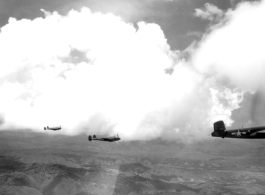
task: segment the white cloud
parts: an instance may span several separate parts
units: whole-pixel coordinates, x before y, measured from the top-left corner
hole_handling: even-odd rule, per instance
[[[10,19],[8,24],[1,28],[0,41],[0,99],[2,129],[11,128],[30,128],[38,131],[42,131],[43,126],[62,125],[63,130],[58,133],[71,134],[76,134],[81,132],[107,134],[117,133],[124,139],[150,139],[162,136],[171,139],[181,137],[185,139],[191,135],[198,137],[203,137],[210,132],[212,116],[227,110],[228,116],[241,100],[237,91],[226,92],[226,88],[218,84],[215,80],[206,78],[204,68],[195,66],[202,74],[193,68],[192,64],[180,60],[179,51],[171,51],[163,32],[158,25],[139,22],[137,31],[132,24],[126,23],[112,14],[92,13],[88,8],[84,8],[80,11],[71,11],[65,16],[44,11],[46,17],[33,20],[22,20]],[[214,97],[208,88],[212,88],[228,95]],[[174,72],[170,75],[165,73],[166,69],[174,67]],[[217,105],[220,110],[212,112],[212,108]],[[226,101],[231,102],[236,101],[235,105],[231,103],[224,105]]]
[[[192,63],[197,71],[207,77],[218,81],[222,85],[232,88],[240,89],[244,92],[248,92],[255,95],[255,92],[264,98],[265,87],[265,82],[264,78],[265,74],[265,57],[263,52],[265,43],[265,28],[263,24],[265,16],[265,1],[259,2],[244,2],[237,5],[236,9],[232,10],[228,10],[225,14],[224,19],[218,24],[210,27],[211,30],[205,36],[194,51]],[[263,124],[259,116],[263,116],[263,111],[259,108],[264,106],[262,101],[252,101],[251,98],[247,98],[241,106],[242,112],[238,111],[236,117],[239,123],[250,121],[261,122],[257,125]],[[220,111],[225,107],[219,106],[214,111]],[[229,124],[231,122],[231,118],[225,119]]]
[[[200,72],[204,74],[217,76],[220,78],[224,78],[229,79],[230,83],[246,90],[256,90],[263,86],[265,70],[265,57],[263,53],[265,42],[265,28],[263,24],[263,18],[265,18],[265,1],[261,3],[243,3],[238,6],[236,10],[229,10],[226,14],[225,19],[227,22],[221,27],[217,26],[206,36],[204,38],[196,52],[193,59],[195,66]]]
[[[219,20],[223,17],[224,13],[223,10],[220,9],[216,6],[212,4],[208,3],[206,3],[204,9],[198,9],[200,8],[195,9],[195,11],[194,15],[197,17],[199,17],[205,20],[208,20],[216,22],[221,21]]]

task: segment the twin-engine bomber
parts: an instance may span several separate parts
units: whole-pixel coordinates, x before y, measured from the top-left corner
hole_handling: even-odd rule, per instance
[[[211,135],[212,135],[212,137],[232,138],[236,138],[251,139],[265,139],[265,132],[259,132],[265,130],[265,126],[253,127],[237,129],[226,130],[225,125],[223,121],[218,121],[213,124],[214,128],[214,130]]]
[[[61,130],[61,126],[54,127],[50,127],[48,126],[43,128],[45,129],[43,130],[48,130],[57,131]]]
[[[99,141],[103,141],[112,142],[119,141],[120,139],[118,135],[116,136],[107,137],[101,138],[97,138],[96,135],[93,135],[93,137],[89,135],[88,138],[89,141],[95,140]]]

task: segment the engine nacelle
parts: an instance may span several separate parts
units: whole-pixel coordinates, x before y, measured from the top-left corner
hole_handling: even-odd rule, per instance
[[[88,140],[91,141],[92,141],[92,136],[88,136]]]

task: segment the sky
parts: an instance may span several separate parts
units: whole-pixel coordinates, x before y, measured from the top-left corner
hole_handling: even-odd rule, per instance
[[[127,0],[78,0],[74,1],[66,0],[47,0],[43,1],[39,0],[2,0],[0,3],[0,26],[5,25],[10,17],[21,19],[25,18],[29,19],[33,19],[37,17],[43,17],[43,13],[39,9],[43,9],[51,12],[56,11],[64,15],[68,13],[70,9],[80,10],[83,6],[88,7],[92,12],[111,13],[121,17],[125,22],[136,23],[140,21],[144,21],[148,23],[156,23],[162,28],[164,33],[167,38],[169,44],[173,50],[178,49],[183,50],[193,42],[199,34],[204,32],[208,25],[207,21],[194,17],[194,9],[203,8],[206,3],[212,4],[223,10],[235,7],[239,1],[225,0],[220,1],[216,0],[206,1],[208,0]]]
[[[125,140],[147,140],[159,138],[170,140],[180,139],[184,140],[205,139],[212,130],[212,123],[218,120],[224,120],[226,125],[231,127],[259,125],[263,125],[264,89],[265,58],[263,54],[265,44],[263,19],[265,14],[265,1],[214,0],[210,1],[202,0],[111,0],[47,1],[19,0],[1,0],[0,5],[0,118],[0,129],[31,129],[42,133],[44,126],[62,125],[62,129],[59,133],[73,135],[82,133],[89,134],[109,135],[118,134]]]

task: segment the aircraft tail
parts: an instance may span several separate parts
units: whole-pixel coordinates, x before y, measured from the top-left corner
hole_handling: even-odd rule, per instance
[[[225,131],[226,130],[225,125],[223,121],[218,121],[214,123],[214,131]]]
[[[226,128],[225,129],[225,125],[223,121],[218,121],[213,124],[214,128],[214,133],[213,131],[212,136],[217,137],[224,137]]]
[[[89,135],[88,140],[91,141],[92,141],[92,136]]]

